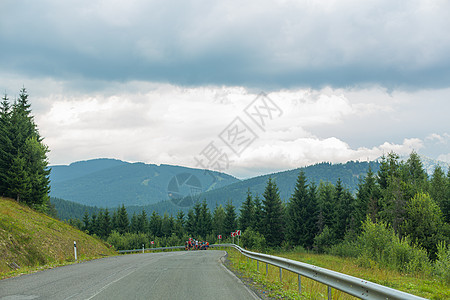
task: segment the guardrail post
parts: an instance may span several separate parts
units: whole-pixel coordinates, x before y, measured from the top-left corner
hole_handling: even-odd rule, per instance
[[[74,253],[75,261],[77,261],[77,250],[76,241],[74,241]]]
[[[328,300],[332,300],[332,293],[331,288],[332,287],[328,286]]]
[[[298,274],[298,289],[300,296],[301,294],[301,276],[302,275]]]
[[[259,272],[259,260],[257,260],[257,272]]]
[[[282,269],[280,266],[279,271],[280,282],[282,282]]]
[[[268,274],[268,263],[266,263],[266,277]]]

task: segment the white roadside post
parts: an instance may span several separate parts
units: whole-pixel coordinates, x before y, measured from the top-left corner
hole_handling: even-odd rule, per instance
[[[74,253],[75,261],[77,261],[77,252],[76,241],[74,241]]]
[[[144,244],[142,244],[142,253],[144,253],[144,248],[145,250],[144,245]]]

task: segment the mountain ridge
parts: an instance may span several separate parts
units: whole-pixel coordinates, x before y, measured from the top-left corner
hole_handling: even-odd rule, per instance
[[[51,197],[60,198],[82,204],[103,207],[116,207],[123,203],[130,205],[148,205],[164,200],[168,200],[171,194],[171,189],[184,195],[190,190],[177,191],[180,179],[190,174],[195,181],[199,190],[206,191],[239,181],[237,178],[225,173],[172,165],[166,165],[146,164],[141,162],[131,163],[108,159],[101,159],[74,163],[67,166],[51,166],[52,170],[50,177],[51,181]],[[80,166],[85,168],[88,170],[81,170]],[[91,161],[95,167],[90,166]],[[187,184],[186,188],[192,187]]]

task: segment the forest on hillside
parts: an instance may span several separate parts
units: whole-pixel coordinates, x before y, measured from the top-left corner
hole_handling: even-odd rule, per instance
[[[413,151],[407,161],[400,161],[394,152],[382,157],[378,172],[369,171],[365,177],[361,178],[355,195],[342,185],[340,179],[334,184],[327,182],[315,183],[308,180],[303,171],[299,172],[293,193],[285,204],[281,199],[276,181],[271,178],[267,180],[264,192],[261,196],[253,195],[249,190],[239,212],[230,200],[225,206],[218,205],[211,211],[206,202],[198,202],[185,214],[182,210],[174,216],[166,213],[162,216],[154,212],[149,216],[144,210],[129,216],[124,205],[111,213],[106,208],[91,216],[86,212],[83,220],[70,220],[74,226],[103,238],[118,249],[133,249],[154,240],[158,246],[182,245],[190,237],[217,243],[217,236],[222,235],[226,240],[230,240],[230,233],[239,229],[243,232],[242,245],[247,248],[264,251],[276,248],[292,249],[297,247],[315,252],[360,257],[405,272],[436,272],[449,279],[450,208],[450,172],[446,175],[440,167],[436,167],[431,177],[427,175],[417,154]]]

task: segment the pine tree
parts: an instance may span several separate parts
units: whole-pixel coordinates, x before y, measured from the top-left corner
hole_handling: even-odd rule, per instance
[[[94,212],[94,214],[92,214],[90,224],[89,232],[91,235],[96,234],[94,235],[98,235],[98,227],[97,216]]]
[[[106,208],[103,215],[103,220],[102,229],[103,227],[104,238],[106,238],[111,234],[112,228],[112,222],[111,218],[109,214],[109,210]]]
[[[352,211],[352,205],[353,201],[352,196],[349,191],[342,186],[342,182],[339,178],[336,184],[335,189],[334,201],[335,205],[334,223],[334,227],[335,237],[341,241],[344,237],[346,232],[350,226]]]
[[[383,155],[381,158],[381,162],[379,170],[377,174],[377,180],[379,185],[383,190],[387,189],[390,178],[399,176],[399,166],[398,161],[399,157],[396,153],[390,152],[387,157]]]
[[[208,207],[207,206],[206,200],[204,200],[201,205],[200,208],[199,214],[197,220],[198,222],[197,233],[199,237],[206,238],[207,235],[211,233],[212,229],[212,217]]]
[[[88,231],[90,226],[90,221],[89,214],[86,210],[83,217],[83,223],[82,230],[84,231]]]
[[[123,233],[129,232],[129,224],[128,213],[123,203],[122,206],[118,209],[117,216],[117,231],[121,234],[125,234]]]
[[[133,214],[131,218],[130,225],[130,232],[133,233],[137,233],[139,232],[138,223],[138,218],[135,212],[133,212]]]
[[[14,157],[13,153],[14,153],[12,144],[11,113],[11,108],[6,93],[2,99],[0,110],[0,196],[8,196],[9,192],[8,177],[8,170],[11,168]]]
[[[228,201],[225,208],[225,218],[224,222],[225,232],[226,236],[228,236],[233,232],[237,230],[237,222],[235,208],[231,200],[228,200]]]
[[[318,221],[317,219],[318,232],[319,234],[323,231],[325,227],[331,228],[333,223],[334,213],[334,187],[331,183],[327,182],[320,182],[318,189]]]
[[[412,151],[407,161],[402,166],[401,172],[403,181],[409,183],[413,190],[412,195],[416,194],[418,192],[425,192],[427,189],[427,180],[428,176],[426,172],[423,167],[423,165],[418,154],[414,151]]]
[[[162,237],[162,219],[154,210],[150,218],[149,225],[149,230],[150,232],[153,236]]]
[[[258,195],[256,195],[254,199],[254,214],[253,223],[252,225],[253,229],[261,234],[263,234],[263,226],[262,221],[263,213],[263,209],[261,201]]]
[[[9,195],[13,195],[15,199],[19,202],[23,199],[27,199],[31,193],[31,187],[30,178],[26,171],[25,163],[25,159],[17,155],[13,160],[12,164],[8,172],[7,183],[9,190]]]
[[[0,116],[0,193],[4,195],[26,203],[45,212],[49,198],[50,185],[48,163],[47,159],[48,147],[43,144],[32,115],[26,89],[22,87],[18,98],[13,105],[11,110],[9,105],[7,96],[5,95],[2,100]]]
[[[184,235],[185,231],[185,216],[184,212],[180,210],[181,211],[178,211],[175,223],[175,226],[174,231],[179,238],[180,238]]]
[[[195,221],[195,225],[193,233],[197,239],[201,231],[201,227],[202,225],[200,220],[201,216],[201,206],[200,202],[196,202],[193,207],[194,211]]]
[[[225,228],[225,222],[226,214],[224,209],[222,205],[218,205],[214,210],[213,215],[213,220],[212,224],[213,232],[215,236],[220,235],[226,236],[229,234],[228,233]]]
[[[118,210],[114,210],[113,213],[111,220],[111,223],[112,231],[114,231],[118,232]]]
[[[264,236],[269,246],[280,246],[284,238],[284,217],[283,206],[276,183],[274,183],[270,177],[265,188],[263,203],[263,214],[262,223],[264,227]]]
[[[450,217],[449,213],[450,199],[448,196],[447,190],[448,188],[447,179],[444,172],[440,166],[437,166],[434,170],[431,180],[431,184],[430,195],[433,200],[438,204],[443,214],[444,220],[448,223],[450,223]]]
[[[246,200],[243,203],[240,210],[239,225],[241,231],[244,232],[247,228],[252,226],[254,223],[254,205],[250,189],[248,189],[247,194]]]
[[[445,221],[450,224],[450,167],[448,170],[447,176],[446,199],[443,204],[442,206],[442,210],[443,216]]]
[[[137,226],[138,233],[147,233],[148,231],[148,218],[145,210],[143,209],[142,208],[141,214],[138,215]]]
[[[309,216],[307,220],[308,221],[307,230],[307,237],[304,247],[311,249],[314,243],[314,237],[318,234],[318,230],[317,226],[319,209],[318,208],[318,192],[316,184],[312,181],[309,185],[308,194],[308,202],[307,209]]]
[[[196,225],[196,220],[194,212],[192,208],[191,207],[188,211],[186,223],[186,231],[188,235],[195,235]]]
[[[379,200],[381,196],[379,187],[376,181],[375,176],[370,167],[366,175],[363,180],[359,183],[357,192],[356,196],[356,200],[354,203],[354,211],[355,225],[358,232],[362,224],[365,220],[368,214],[373,223],[375,222],[378,216],[379,206]]]
[[[305,174],[303,170],[301,170],[297,179],[297,182],[293,193],[287,206],[287,229],[286,236],[288,241],[295,245],[300,245],[305,247],[309,238],[308,235],[308,231],[309,217],[314,217],[309,214],[308,209],[309,201],[309,197],[307,189],[308,187],[306,178]]]
[[[173,217],[168,215],[167,212],[165,212],[161,221],[161,232],[162,236],[166,237],[170,236],[173,230],[174,225],[174,221]]]

